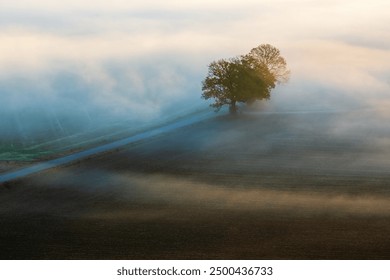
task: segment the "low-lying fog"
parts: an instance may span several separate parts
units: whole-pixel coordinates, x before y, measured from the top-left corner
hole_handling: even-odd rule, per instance
[[[390,94],[390,65],[389,2],[384,0],[364,1],[329,1],[322,3],[310,0],[284,1],[221,1],[217,0],[187,1],[123,1],[119,0],[105,1],[16,1],[4,0],[0,6],[0,144],[6,146],[37,142],[51,135],[64,136],[121,122],[134,126],[147,121],[152,122],[164,117],[183,114],[208,106],[201,98],[201,82],[207,72],[207,65],[213,60],[247,53],[252,48],[263,43],[269,43],[279,48],[286,59],[292,74],[290,82],[275,89],[270,102],[258,110],[279,111],[344,110],[369,109],[380,110],[386,118]],[[341,121],[337,126],[348,132],[350,124]]]

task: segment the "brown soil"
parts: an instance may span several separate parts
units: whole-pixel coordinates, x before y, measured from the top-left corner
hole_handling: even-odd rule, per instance
[[[271,115],[233,118],[225,117],[201,123],[133,145],[79,162],[7,183],[5,188],[0,189],[0,255],[2,259],[390,259],[390,175],[387,170],[389,155],[385,148],[377,144],[375,133],[364,139],[345,134],[334,133],[333,128],[340,116],[330,115],[293,116],[285,115]]]

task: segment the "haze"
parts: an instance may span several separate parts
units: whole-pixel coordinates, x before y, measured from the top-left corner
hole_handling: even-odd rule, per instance
[[[59,134],[70,134],[122,121],[135,126],[140,123],[157,121],[161,118],[188,113],[208,105],[200,99],[201,83],[207,72],[207,65],[213,60],[243,54],[261,43],[269,43],[279,48],[293,74],[289,84],[276,88],[270,102],[262,110],[281,111],[378,109],[384,115],[389,105],[390,41],[388,12],[390,7],[389,1],[329,1],[323,2],[306,0],[294,1],[185,1],[86,1],[6,1],[0,3],[0,132],[2,143],[33,139],[41,141],[37,135],[47,132],[47,127]]]
[[[237,0],[159,1],[2,0],[0,4],[0,222],[0,258],[5,259],[358,259],[390,259],[389,189],[390,175],[390,97],[390,1]],[[256,103],[233,117],[223,110],[216,115],[201,96],[201,81],[205,78],[210,61],[248,53],[250,49],[266,42],[280,49],[291,71],[291,81],[275,88],[269,101]]]

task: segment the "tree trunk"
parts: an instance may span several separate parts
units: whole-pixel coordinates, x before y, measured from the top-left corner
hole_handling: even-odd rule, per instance
[[[232,101],[230,104],[229,110],[230,114],[231,114],[235,115],[237,112],[237,110],[236,101]]]

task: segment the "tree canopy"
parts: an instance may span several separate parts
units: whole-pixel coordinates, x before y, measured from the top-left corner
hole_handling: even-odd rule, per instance
[[[211,62],[208,68],[208,73],[202,84],[202,98],[207,99],[213,98],[215,102],[211,106],[218,110],[224,105],[229,105],[229,108],[232,113],[236,113],[236,105],[238,102],[247,103],[251,103],[257,100],[269,99],[271,91],[278,83],[287,82],[290,73],[285,60],[280,54],[279,50],[268,44],[263,44],[251,50],[248,54],[228,59],[222,59]]]

